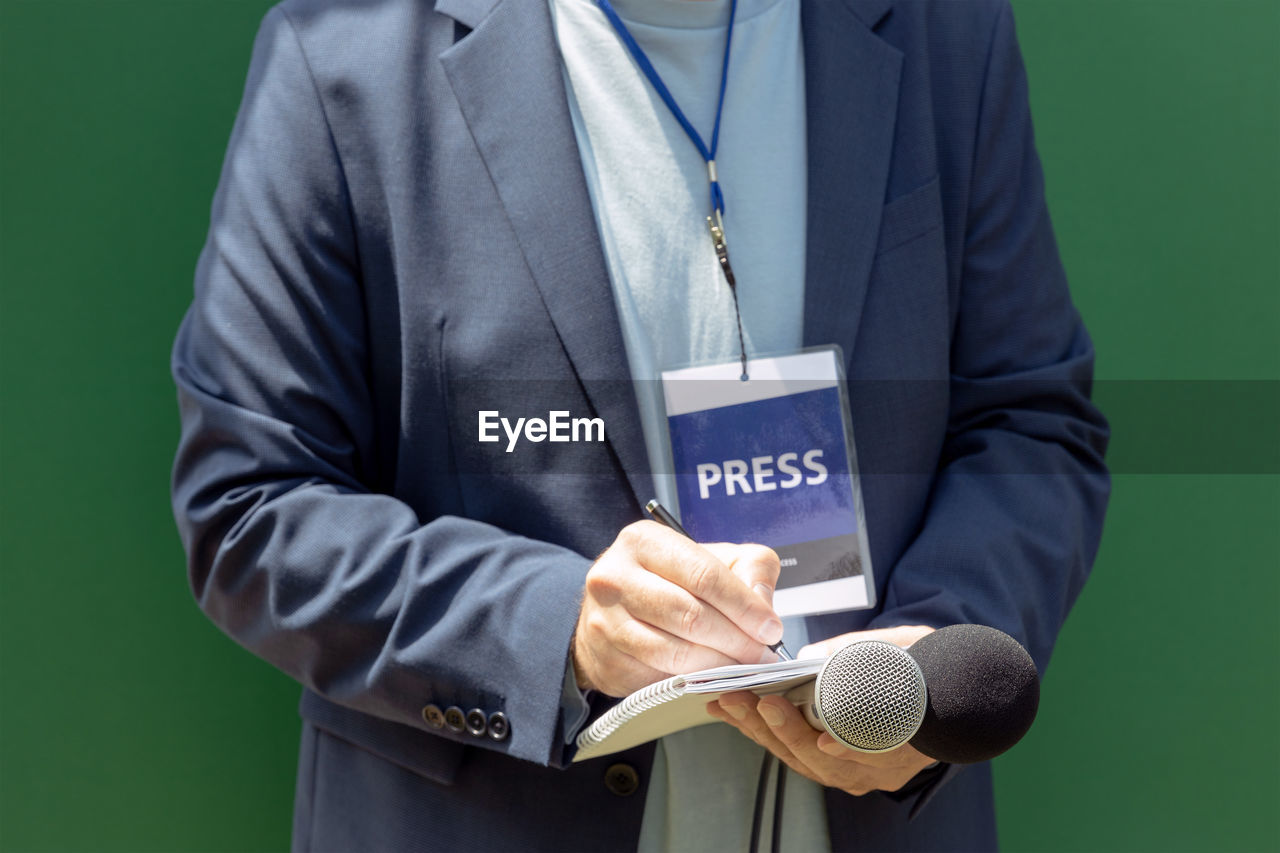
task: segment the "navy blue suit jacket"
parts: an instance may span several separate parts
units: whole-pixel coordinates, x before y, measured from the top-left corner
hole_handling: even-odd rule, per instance
[[[198,268],[194,303],[178,335],[173,362],[184,424],[174,474],[174,503],[198,603],[233,638],[303,683],[304,742],[295,843],[300,847],[629,848],[637,837],[652,747],[567,768],[560,689],[585,570],[653,492],[624,351],[544,0],[364,0],[284,0],[262,25]],[[1106,500],[1105,424],[1088,399],[1094,353],[1070,299],[1050,228],[1011,13],[1003,1],[808,0],[802,4],[809,170],[804,342],[841,345],[845,354],[879,608],[812,619],[814,637],[891,624],[977,622],[999,627],[1023,641],[1041,667],[1092,563]],[[958,774],[913,821],[892,796],[828,794],[834,849],[983,847],[995,844],[989,773],[980,766]],[[604,444],[524,444],[513,454],[476,442],[478,408],[531,417],[555,408],[605,419]],[[421,714],[427,703],[505,712],[511,735],[502,741],[432,727]],[[623,798],[603,785],[604,768],[620,760],[638,768],[640,789]]]

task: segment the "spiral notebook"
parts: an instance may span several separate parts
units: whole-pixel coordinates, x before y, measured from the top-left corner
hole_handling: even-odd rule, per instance
[[[726,692],[750,690],[760,696],[784,693],[814,678],[825,663],[825,657],[761,665],[734,665],[674,676],[641,689],[625,698],[578,735],[576,742],[578,750],[572,761],[578,762],[622,751],[681,730],[718,721],[706,712],[705,705]]]

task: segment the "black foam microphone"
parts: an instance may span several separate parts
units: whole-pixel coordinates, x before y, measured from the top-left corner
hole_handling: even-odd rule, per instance
[[[839,650],[828,659],[814,681],[789,692],[786,697],[799,705],[810,723],[853,749],[865,752],[884,752],[907,743],[936,760],[951,763],[973,763],[988,760],[1011,748],[1030,729],[1039,704],[1039,680],[1035,665],[1027,651],[1015,639],[996,629],[978,625],[952,625],[930,633],[905,650],[880,641],[856,642]]]

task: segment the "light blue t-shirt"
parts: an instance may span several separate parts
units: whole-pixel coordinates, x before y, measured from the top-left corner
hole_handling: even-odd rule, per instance
[[[720,270],[705,219],[710,210],[707,168],[701,155],[636,65],[594,0],[549,0],[562,57],[575,132],[619,315],[659,500],[675,505],[664,434],[666,429],[657,377],[664,369],[739,357],[739,342],[732,294]],[[716,162],[725,198],[725,234],[736,279],[748,354],[795,350],[802,344],[807,186],[803,59],[798,0],[739,0]],[[664,738],[657,747],[640,841],[640,850],[742,851],[747,848],[763,751],[730,727],[715,723]],[[707,145],[711,144],[729,9],[729,0],[612,0],[615,8]],[[791,773],[787,782],[782,839],[785,850],[829,850],[821,786]],[[771,837],[772,781],[760,837]],[[797,649],[806,639],[789,632],[787,645]]]

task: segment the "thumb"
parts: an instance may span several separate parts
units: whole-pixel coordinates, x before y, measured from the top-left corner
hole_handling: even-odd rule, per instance
[[[889,628],[875,629],[846,633],[810,644],[801,649],[797,654],[797,658],[827,657],[845,646],[855,642],[874,640],[893,644],[906,649],[923,636],[933,631],[933,627],[922,625],[904,625]]]

